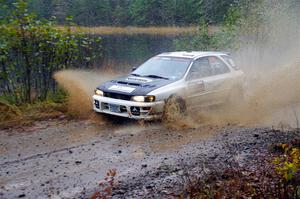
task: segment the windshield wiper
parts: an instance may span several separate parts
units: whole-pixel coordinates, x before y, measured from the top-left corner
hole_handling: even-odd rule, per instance
[[[146,75],[143,77],[157,78],[164,79],[168,80],[169,78],[156,75]]]
[[[141,75],[133,73],[131,75],[140,77]]]

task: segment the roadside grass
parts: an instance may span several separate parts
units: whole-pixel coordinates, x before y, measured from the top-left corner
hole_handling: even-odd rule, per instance
[[[36,121],[40,121],[49,119],[64,118],[72,118],[73,116],[68,113],[68,107],[66,97],[64,99],[56,100],[53,98],[43,101],[37,101],[31,104],[26,103],[24,104],[16,105],[0,97],[0,129],[5,129],[29,125],[33,124]]]
[[[0,114],[1,112],[0,121],[0,129],[5,129],[22,126],[30,125],[34,123],[36,121],[40,121],[50,119],[54,119],[62,117],[65,118],[71,118],[72,116],[68,114],[67,109],[67,104],[65,103],[58,103],[47,101],[43,102],[39,102],[32,104],[24,104],[18,107],[15,106],[13,109],[9,108],[6,106],[0,105]]]
[[[71,26],[70,28],[72,32],[77,33],[93,34],[106,35],[116,35],[120,34],[125,35],[139,34],[156,35],[175,35],[190,34],[194,34],[198,31],[198,27],[196,26],[180,27],[173,26],[167,27],[149,26],[151,27],[121,27],[105,26],[91,27],[75,26]],[[214,26],[210,26],[208,31],[212,32],[216,31],[218,28]],[[66,30],[70,27],[66,26],[57,26],[57,28],[62,30]]]

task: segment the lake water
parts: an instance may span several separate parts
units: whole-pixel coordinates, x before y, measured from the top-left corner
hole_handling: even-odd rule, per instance
[[[149,58],[163,52],[174,51],[175,49],[174,40],[179,38],[183,36],[172,36],[152,35],[136,34],[131,35],[110,35],[102,36],[102,41],[103,55],[102,59],[98,61],[98,66],[103,67],[106,65],[110,65],[119,70],[126,70],[130,67],[137,66],[145,61]]]

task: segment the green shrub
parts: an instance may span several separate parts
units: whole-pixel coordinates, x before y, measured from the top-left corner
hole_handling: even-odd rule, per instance
[[[283,154],[275,158],[274,157],[273,164],[275,165],[275,169],[278,174],[283,178],[285,192],[291,195],[294,195],[300,198],[300,188],[299,184],[300,170],[300,151],[299,146],[290,146],[287,144],[280,144],[280,146],[284,152]]]
[[[38,100],[45,100],[50,92],[56,93],[56,85],[52,75],[57,70],[68,68],[76,64],[82,65],[86,67],[92,64],[96,56],[102,54],[99,52],[100,46],[100,38],[90,39],[78,33],[72,33],[69,27],[66,31],[56,29],[52,21],[42,20],[38,20],[34,14],[28,12],[26,8],[27,4],[24,0],[20,0],[14,3],[13,7],[6,18],[0,20],[0,94],[13,97],[16,103],[32,102]],[[71,18],[68,19],[71,26]]]
[[[292,181],[295,177],[298,171],[299,173],[300,169],[300,152],[299,148],[293,147],[291,148],[287,146],[289,145],[283,144],[282,143],[282,148],[285,150],[284,155],[275,158],[273,163],[277,166],[276,169],[277,172],[287,181]]]
[[[210,27],[207,21],[203,18],[201,18],[197,33],[193,35],[187,35],[182,39],[178,39],[174,41],[175,46],[177,50],[185,50],[189,51],[196,50],[200,51],[207,50],[232,50],[236,49],[239,45],[238,39],[239,35],[240,28],[242,21],[242,16],[239,7],[232,7],[228,11],[226,15],[223,23],[215,30],[210,30]]]

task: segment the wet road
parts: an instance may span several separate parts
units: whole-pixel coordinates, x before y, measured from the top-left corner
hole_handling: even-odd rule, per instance
[[[69,198],[87,189],[95,187],[98,183],[104,177],[107,170],[112,168],[116,168],[120,176],[124,173],[134,172],[141,169],[145,164],[154,165],[160,162],[159,155],[188,143],[192,139],[204,136],[207,132],[202,135],[198,134],[184,135],[178,132],[171,132],[158,124],[151,124],[144,126],[137,126],[137,124],[123,125],[116,127],[96,125],[86,121],[74,121],[70,122],[64,121],[46,121],[35,124],[37,125],[23,129],[18,129],[11,131],[0,131],[0,187],[1,197],[8,198],[22,197],[35,198],[55,197],[62,198]],[[158,158],[148,158],[154,156]]]
[[[108,169],[116,168],[117,172],[117,180],[121,182],[121,189],[113,197],[120,198],[124,197],[137,198],[157,197],[160,195],[151,195],[148,188],[164,189],[156,192],[164,193],[167,187],[161,186],[168,184],[164,180],[180,173],[180,161],[187,161],[192,167],[196,167],[200,163],[206,166],[216,164],[216,168],[224,168],[231,162],[238,164],[242,164],[251,159],[251,155],[266,150],[268,144],[293,138],[295,134],[285,134],[267,129],[254,129],[235,127],[218,128],[211,126],[199,126],[176,131],[167,129],[159,123],[150,123],[140,127],[137,123],[131,123],[127,125],[111,126],[98,125],[88,121],[42,121],[31,127],[9,131],[0,130],[0,198],[88,198],[97,187],[99,181],[103,179]]]

